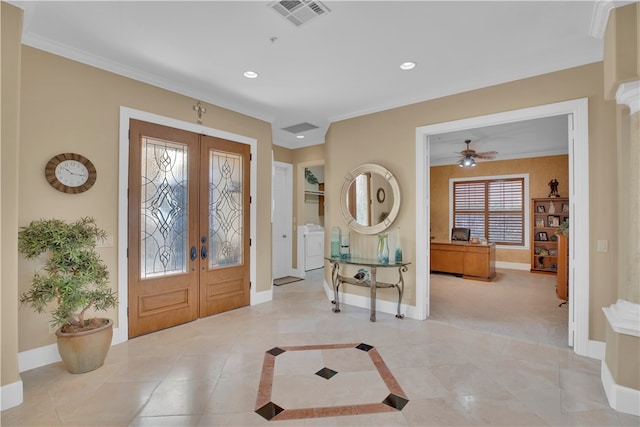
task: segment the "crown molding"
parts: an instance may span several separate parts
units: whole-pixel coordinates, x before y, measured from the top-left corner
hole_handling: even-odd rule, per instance
[[[606,28],[611,10],[615,8],[636,2],[638,0],[626,0],[622,1],[606,0],[599,0],[595,2],[589,33],[590,36],[595,38],[602,39],[604,38]]]
[[[635,81],[621,84],[616,92],[616,100],[618,104],[623,104],[627,105],[630,109],[630,116],[640,111],[640,81]]]

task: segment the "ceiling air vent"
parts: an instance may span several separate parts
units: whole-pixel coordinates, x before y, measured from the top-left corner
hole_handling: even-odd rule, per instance
[[[290,126],[282,129],[283,130],[291,133],[296,134],[319,128],[318,127],[318,126],[306,122],[298,124]]]
[[[281,1],[273,1],[268,4],[268,6],[277,12],[288,21],[299,27],[316,18],[324,15],[330,12],[330,9],[320,2],[311,0],[283,0]]]

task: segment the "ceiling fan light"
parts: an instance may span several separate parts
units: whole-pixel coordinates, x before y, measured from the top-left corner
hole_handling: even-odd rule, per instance
[[[461,167],[474,167],[476,166],[476,162],[475,161],[471,156],[468,155],[459,161],[458,165]]]

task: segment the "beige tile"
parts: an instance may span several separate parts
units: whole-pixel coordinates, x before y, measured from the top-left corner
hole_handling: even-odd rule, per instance
[[[58,413],[63,425],[72,425],[123,426],[128,424],[149,398],[158,384],[154,382],[112,382],[103,384],[96,392],[88,395],[84,398],[57,408]]]
[[[470,363],[457,365],[443,365],[432,367],[431,372],[448,391],[458,396],[468,396],[502,398],[510,398],[511,396],[505,388],[500,385],[491,377],[486,374],[476,366]]]
[[[418,400],[413,400],[408,403],[402,411],[402,414],[406,420],[408,426],[467,426],[480,425],[470,414],[461,403],[456,400],[454,396],[445,398]]]
[[[128,425],[138,427],[174,427],[195,426],[199,424],[202,415],[186,415],[164,416],[138,416]]]
[[[549,425],[545,420],[536,415],[529,412],[523,404],[515,399],[496,399],[473,396],[461,396],[457,399],[463,407],[467,410],[472,418],[480,425],[513,426],[545,426]]]
[[[576,355],[568,348],[543,342],[543,328],[534,329],[530,338],[513,336],[506,326],[524,321],[507,295],[519,295],[518,303],[535,303],[538,310],[561,314],[553,297],[543,285],[544,297],[527,288],[538,284],[521,272],[510,284],[506,273],[495,283],[480,286],[474,281],[473,291],[486,294],[466,298],[474,310],[445,313],[461,318],[420,321],[396,318],[388,314],[379,314],[377,323],[369,322],[369,310],[348,306],[340,313],[333,313],[322,287],[322,271],[311,272],[307,280],[274,289],[274,301],[238,309],[130,340],[112,347],[103,367],[82,375],[70,375],[60,362],[21,373],[24,386],[24,404],[1,413],[2,426],[138,425],[321,426],[355,425],[442,426],[499,425],[640,426],[640,418],[615,412],[609,407],[600,380],[600,362]],[[364,343],[372,345],[410,402],[400,411],[380,403],[389,390],[378,372],[372,368],[371,354],[352,349],[292,351],[274,358],[275,397],[313,418],[267,421],[255,412],[265,352],[276,346],[297,346]],[[490,293],[500,325],[485,312],[471,317]],[[329,381],[314,375],[315,369],[326,366],[339,372]],[[435,314],[442,303],[436,295],[431,304]],[[547,309],[538,306],[545,297],[549,302]],[[370,413],[381,406],[383,413]],[[306,411],[303,406],[317,407]]]
[[[173,381],[166,380],[159,384],[138,415],[141,416],[165,416],[188,415],[192,414],[199,415],[204,413],[216,384],[216,380],[199,380]]]
[[[443,398],[449,395],[449,391],[445,388],[431,372],[427,367],[417,367],[415,368],[397,368],[393,369],[393,374],[402,387],[410,401],[428,399]]]

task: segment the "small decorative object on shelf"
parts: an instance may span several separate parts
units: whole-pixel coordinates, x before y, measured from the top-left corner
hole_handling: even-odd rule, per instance
[[[555,206],[553,202],[554,201],[550,201],[549,206],[548,213],[552,214],[555,213]]]
[[[549,198],[554,197],[560,197],[560,195],[558,193],[558,187],[559,183],[558,183],[557,179],[553,178],[548,184],[550,188]]]
[[[331,231],[331,257],[339,257],[340,255],[341,239],[341,231],[340,227],[334,226]]]
[[[388,233],[382,233],[378,235],[378,244],[377,257],[379,262],[384,264],[389,263],[389,254],[388,237]]]
[[[397,263],[401,263],[403,258],[402,248],[401,241],[400,232],[400,228],[396,226],[395,231],[395,262]]]
[[[340,255],[341,258],[345,259],[350,257],[349,237],[349,233],[345,233],[347,234],[341,236]]]

